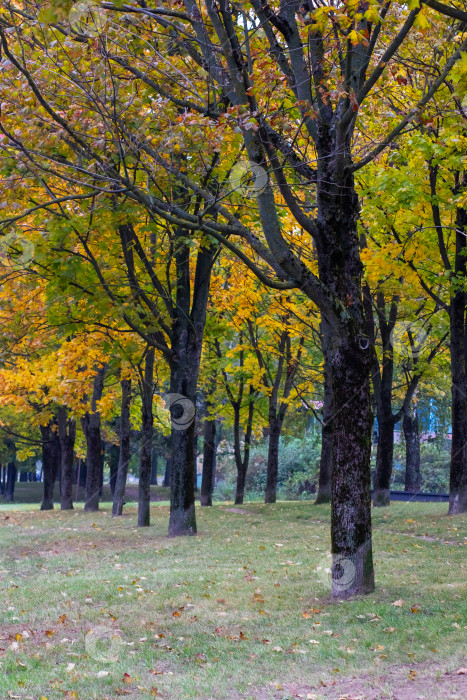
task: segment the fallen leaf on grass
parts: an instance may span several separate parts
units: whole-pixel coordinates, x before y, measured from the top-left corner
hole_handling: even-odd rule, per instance
[[[153,686],[150,690],[150,695],[153,696],[162,697],[161,693],[159,692],[157,687]]]
[[[55,633],[55,631],[51,630],[47,630],[46,629],[45,634],[48,638],[51,638]]]
[[[459,668],[456,672],[457,675],[467,675],[467,668]]]
[[[415,680],[417,673],[415,670],[411,670],[408,675],[408,678],[411,680]]]
[[[405,603],[405,601],[401,599],[399,599],[392,603],[393,606],[398,607],[403,607],[403,606]]]
[[[103,670],[101,671],[100,671],[96,674],[98,678],[104,677],[110,675],[110,672],[108,671]]]
[[[125,672],[121,680],[122,680],[122,682],[128,685],[131,684],[131,675]]]

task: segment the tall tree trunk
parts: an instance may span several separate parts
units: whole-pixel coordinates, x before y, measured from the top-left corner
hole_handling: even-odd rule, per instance
[[[237,478],[235,498],[235,505],[243,504],[244,498],[246,479],[249,463],[254,410],[254,405],[253,398],[255,393],[253,388],[250,384],[247,426],[245,432],[243,458],[241,452],[240,425],[240,420],[241,398],[237,402],[233,404],[234,412],[234,452],[237,470]]]
[[[268,444],[267,471],[265,495],[265,503],[275,503],[277,495],[278,469],[279,463],[279,444],[282,425],[282,421],[277,414],[277,410],[274,406],[270,408],[269,419],[269,437]]]
[[[320,166],[317,191],[318,211],[317,223],[321,234],[317,243],[318,261],[320,280],[330,288],[348,311],[349,316],[340,320],[326,318],[330,332],[323,334],[323,349],[331,373],[334,415],[333,457],[331,498],[332,596],[342,598],[374,591],[374,574],[372,553],[371,488],[370,470],[372,415],[370,397],[370,374],[372,355],[364,314],[362,287],[362,264],[360,258],[360,243],[357,229],[358,200],[349,166],[350,155],[344,156],[344,142],[338,147],[333,140],[332,133],[323,128],[320,138]],[[336,171],[335,158],[342,159],[342,172]]]
[[[16,449],[14,445],[12,447],[13,457],[4,468],[4,490],[5,500],[9,502],[13,502],[14,498],[14,493],[17,476],[16,457]]]
[[[50,510],[54,508],[54,490],[57,472],[59,467],[61,457],[60,452],[60,445],[57,427],[55,421],[51,421],[46,425],[40,427],[42,442],[42,453],[43,485],[43,496],[41,506],[41,510]]]
[[[332,573],[332,596],[342,598],[370,592],[374,589],[374,575],[372,553],[370,478],[371,430],[373,420],[370,401],[369,374],[370,358],[362,358],[361,349],[352,342],[348,341],[341,345],[334,358],[332,369],[335,414],[333,422],[334,427],[331,508],[331,533],[333,558]]]
[[[205,420],[204,427],[203,465],[200,501],[201,506],[212,506],[212,495],[214,484],[214,476],[216,464],[216,419],[208,415]]]
[[[157,451],[154,450],[152,454],[150,484],[153,485],[157,485],[158,469],[158,455]]]
[[[113,496],[112,516],[121,516],[123,511],[124,498],[130,455],[130,415],[131,393],[131,379],[123,379],[121,382],[121,390],[122,394],[121,401],[120,428],[120,439],[119,460]]]
[[[101,459],[100,463],[99,486],[99,498],[100,500],[103,496],[104,475],[105,457],[105,442],[101,441]]]
[[[140,387],[142,399],[142,441],[140,457],[139,483],[138,496],[138,527],[145,527],[150,525],[150,494],[151,472],[152,443],[153,433],[153,411],[152,407],[153,395],[153,383],[155,351],[154,347],[148,347],[146,357],[144,375]]]
[[[76,432],[76,424],[74,418],[67,418],[67,407],[61,406],[58,411],[58,430],[60,443],[61,459],[61,488],[60,492],[61,504],[61,510],[66,510],[73,509],[73,501],[72,497],[73,479],[74,447]]]
[[[403,421],[403,428],[405,439],[406,462],[405,475],[405,491],[419,493],[421,486],[420,457],[420,440],[417,407],[410,407],[404,412]]]
[[[376,463],[376,467],[374,475],[373,492],[373,504],[375,507],[386,506],[390,505],[390,484],[393,466],[394,436],[394,421],[392,415],[388,416],[381,416],[381,420],[378,418],[378,439]]]
[[[120,450],[118,445],[111,444],[108,449],[109,459],[109,465],[110,477],[109,482],[112,498],[113,498],[115,490],[115,484],[117,476],[118,470]]]
[[[99,510],[99,499],[102,459],[101,423],[100,414],[97,408],[98,401],[102,398],[106,366],[102,365],[98,370],[95,376],[91,406],[91,412],[88,411],[82,419],[82,425],[86,440],[86,466],[87,464],[85,495],[85,502],[84,511],[93,512]]]
[[[333,450],[333,426],[332,422],[333,414],[333,397],[330,371],[325,362],[324,369],[324,389],[321,436],[322,440],[321,447],[318,491],[315,503],[317,505],[325,503],[330,503],[331,499],[332,454]]]
[[[164,473],[163,484],[164,487],[170,487],[171,485],[171,458],[170,456],[167,460],[166,458],[166,464]]]
[[[452,436],[451,451],[449,515],[467,512],[467,321],[466,316],[467,294],[460,288],[451,298],[450,309],[450,344],[452,391]],[[456,227],[456,274],[466,276],[467,263],[465,252],[467,248],[466,236],[467,226],[467,210],[459,208],[457,212]]]
[[[176,229],[175,256],[177,275],[176,298],[176,313],[172,327],[171,360],[170,403],[172,431],[171,436],[171,498],[169,528],[169,536],[196,535],[195,498],[194,494],[195,482],[195,431],[196,393],[204,332],[212,266],[217,247],[211,246],[203,248],[198,252],[191,301],[190,248],[186,244],[186,231]]]

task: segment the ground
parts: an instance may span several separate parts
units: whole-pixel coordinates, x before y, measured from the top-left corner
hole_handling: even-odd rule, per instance
[[[109,503],[97,514],[86,514],[79,508],[72,512],[39,512],[36,505],[0,505],[0,585],[3,605],[0,614],[0,696],[33,700],[141,698],[263,699],[324,698],[417,700],[467,698],[467,561],[467,516],[446,517],[446,504],[397,504],[374,511],[374,542],[377,590],[371,595],[350,601],[332,602],[329,598],[329,508],[306,502],[234,505],[225,503],[198,510],[198,537],[171,540],[167,537],[168,505],[163,502],[151,507],[152,526],[145,529],[136,529],[136,507],[127,505],[122,519],[111,519]]]

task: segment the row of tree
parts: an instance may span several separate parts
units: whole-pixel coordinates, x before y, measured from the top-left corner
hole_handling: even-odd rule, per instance
[[[195,406],[203,358],[219,368],[209,373],[205,391],[209,401],[221,384],[234,416],[235,454],[241,495],[254,423],[253,402],[260,394],[266,402],[270,441],[267,498],[273,501],[277,478],[278,440],[285,412],[293,400],[307,401],[316,371],[323,378],[332,511],[331,539],[336,574],[343,556],[354,564],[355,576],[347,596],[374,589],[371,536],[370,463],[373,399],[378,417],[380,445],[375,481],[375,504],[388,504],[394,423],[408,412],[419,382],[449,339],[453,399],[450,513],[467,508],[465,328],[465,113],[462,101],[466,83],[466,12],[439,2],[325,2],[287,0],[205,3],[164,1],[153,10],[144,2],[103,3],[77,18],[69,0],[4,4],[0,18],[2,193],[5,211],[2,228],[18,257],[6,276],[2,306],[9,342],[4,361],[9,382],[23,385],[22,402],[48,406],[39,423],[53,444],[55,432],[69,438],[71,416],[79,415],[87,452],[87,508],[97,507],[101,416],[110,398],[102,393],[106,375],[120,378],[120,475],[124,475],[133,386],[137,383],[141,399],[143,448],[141,452],[139,525],[148,524],[153,383]],[[170,535],[196,533],[194,501],[194,423],[176,425],[185,404],[172,401]],[[257,316],[263,313],[260,326],[267,326],[271,351],[259,338]],[[410,354],[395,370],[394,354]],[[425,336],[431,340],[428,355],[420,355]],[[66,409],[60,421],[55,406]]]

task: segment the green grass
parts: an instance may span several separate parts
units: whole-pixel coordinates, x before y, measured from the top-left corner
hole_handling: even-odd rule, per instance
[[[0,697],[105,699],[127,695],[132,698],[255,698],[329,697],[334,685],[357,674],[361,679],[398,668],[429,668],[442,674],[466,665],[467,591],[467,516],[446,517],[446,504],[394,503],[391,508],[374,510],[374,542],[377,589],[372,595],[350,601],[331,603],[326,569],[329,563],[329,507],[302,502],[246,505],[238,509],[228,503],[198,510],[198,537],[178,539],[167,538],[168,505],[156,504],[151,508],[152,526],[144,530],[135,528],[136,507],[127,505],[123,519],[111,519],[108,507],[95,514],[85,514],[80,507],[73,512],[40,512],[30,505],[0,506],[0,586],[2,595],[0,649]],[[391,697],[383,687],[377,697]]]
[[[14,502],[20,504],[40,504],[43,493],[43,483],[37,482],[20,482],[15,485]],[[151,500],[166,500],[169,498],[170,488],[161,486],[151,486]],[[138,484],[131,483],[126,485],[125,498],[128,503],[138,501]],[[78,487],[78,497],[76,500],[76,484],[73,487],[73,499],[78,502],[84,502],[85,496],[85,491],[84,487]],[[112,498],[109,484],[104,484],[102,501],[107,502],[111,502]],[[56,482],[54,492],[54,500],[58,507],[60,503],[59,484]],[[5,504],[4,500],[0,495],[0,504]]]

